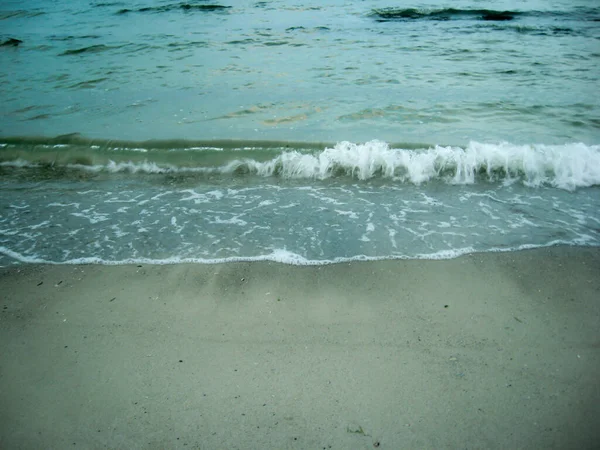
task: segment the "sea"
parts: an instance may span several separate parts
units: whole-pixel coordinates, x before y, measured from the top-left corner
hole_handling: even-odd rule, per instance
[[[0,267],[26,263],[161,264],[267,260],[299,265],[386,259],[444,259],[475,252],[511,251],[557,245],[600,246],[600,3],[596,0],[362,0],[141,0],[135,1],[1,0],[0,13]]]

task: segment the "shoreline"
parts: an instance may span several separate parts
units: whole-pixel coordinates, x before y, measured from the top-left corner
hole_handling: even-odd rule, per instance
[[[474,253],[447,260],[388,260],[312,266],[295,266],[272,262],[154,265],[22,265],[0,268],[0,338],[5,345],[0,360],[0,446],[8,448],[329,448],[593,448],[600,440],[594,418],[600,414],[600,333],[600,247],[548,247],[507,253]]]
[[[253,257],[230,257],[218,259],[201,259],[191,258],[171,259],[153,259],[143,258],[117,261],[105,260],[95,257],[82,258],[60,262],[40,260],[34,258],[30,259],[8,249],[0,246],[0,254],[17,262],[10,265],[0,265],[0,271],[31,266],[45,267],[60,266],[80,267],[95,266],[112,266],[116,267],[139,266],[170,266],[185,265],[216,266],[228,264],[278,264],[294,267],[322,267],[335,265],[372,263],[424,261],[449,261],[461,258],[479,256],[477,255],[543,251],[549,249],[600,249],[600,245],[592,245],[584,246],[564,243],[558,244],[552,243],[539,245],[527,244],[523,245],[518,248],[493,248],[486,250],[460,249],[454,250],[443,250],[430,254],[422,254],[414,256],[394,256],[372,257],[361,255],[353,257],[342,257],[331,260],[307,260],[303,257],[286,251],[277,250],[270,254]]]

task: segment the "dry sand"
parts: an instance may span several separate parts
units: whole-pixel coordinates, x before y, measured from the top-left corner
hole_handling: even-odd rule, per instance
[[[600,248],[556,248],[511,253],[470,255],[447,261],[385,261],[298,268],[274,263],[153,266],[51,266],[29,265],[0,269],[0,449],[82,448],[147,449],[197,448],[216,449],[316,449],[567,448],[598,448],[600,441]]]

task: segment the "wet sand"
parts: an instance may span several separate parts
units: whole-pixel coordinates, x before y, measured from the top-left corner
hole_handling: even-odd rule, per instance
[[[214,265],[130,266],[59,266],[25,265],[0,269],[0,448],[102,448],[155,449],[172,448],[241,449],[498,448],[598,448],[600,442],[600,248],[553,248],[517,252],[469,255],[446,261],[387,261],[303,267],[261,262]]]

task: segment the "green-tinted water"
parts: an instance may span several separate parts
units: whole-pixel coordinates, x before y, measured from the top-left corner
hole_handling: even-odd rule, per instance
[[[386,1],[289,1],[181,2],[171,0],[130,2],[5,0],[0,8],[0,265],[24,261],[71,262],[160,262],[271,259],[296,263],[315,263],[368,258],[446,258],[470,251],[501,251],[555,244],[600,245],[600,68],[600,8],[595,0],[456,1],[426,0],[411,4]]]

